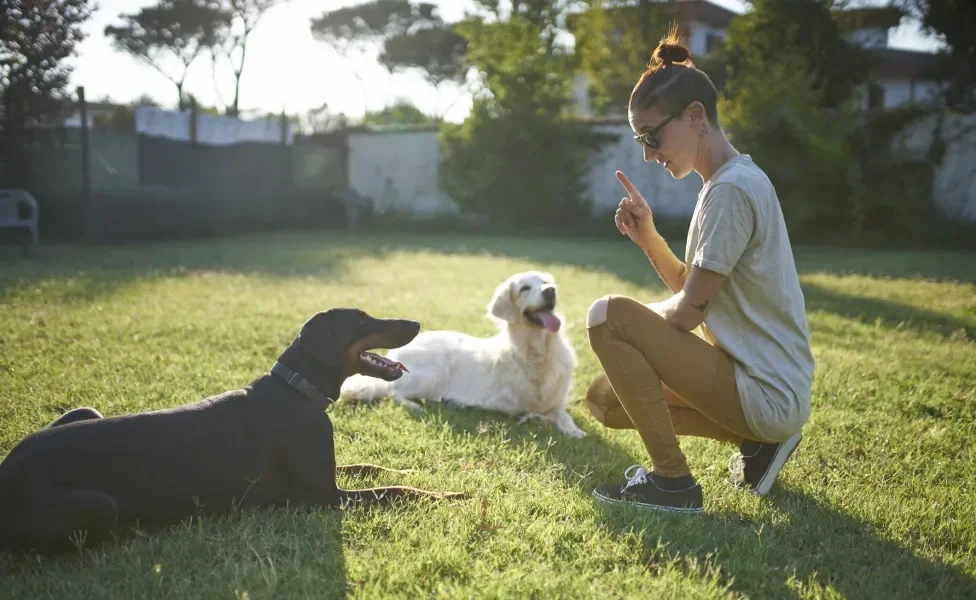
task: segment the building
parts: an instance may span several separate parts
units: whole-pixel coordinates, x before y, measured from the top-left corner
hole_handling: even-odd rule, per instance
[[[835,20],[848,41],[864,48],[875,60],[865,87],[863,107],[871,110],[892,108],[909,103],[928,103],[934,101],[939,90],[938,84],[926,78],[926,71],[935,65],[936,54],[888,47],[889,31],[899,26],[903,17],[899,10],[893,7],[870,7],[849,9],[835,12]]]
[[[108,102],[87,102],[86,108],[87,114],[87,123],[89,129],[105,127],[111,125],[118,117],[118,115],[131,116],[132,111],[132,107]],[[68,115],[63,118],[62,126],[74,128],[80,127],[82,122],[81,110],[79,106],[75,104]]]
[[[848,40],[866,49],[875,59],[869,78],[865,83],[863,105],[865,109],[888,109],[911,102],[924,103],[934,100],[939,88],[935,82],[926,79],[925,71],[935,64],[935,55],[931,53],[891,48],[888,44],[890,30],[900,24],[903,15],[894,7],[867,7],[835,11],[837,25]],[[657,0],[670,6],[673,20],[694,56],[705,56],[719,46],[726,34],[726,29],[739,14],[707,0]],[[595,114],[590,101],[588,76],[581,73],[576,76],[574,83],[574,100],[578,115],[582,117],[607,116]],[[568,28],[573,32],[576,19],[571,16],[567,21]],[[613,10],[626,11],[628,7],[618,7]]]

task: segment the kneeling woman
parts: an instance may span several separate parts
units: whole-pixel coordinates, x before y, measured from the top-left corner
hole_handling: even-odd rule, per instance
[[[609,295],[594,302],[587,315],[587,337],[605,372],[589,386],[586,405],[608,427],[637,429],[650,456],[650,471],[637,464],[626,471],[624,481],[598,486],[593,492],[598,500],[672,511],[699,512],[703,509],[702,492],[679,446],[677,435],[699,436],[738,444],[739,452],[732,457],[733,483],[764,496],[801,440],[800,430],[810,415],[812,378],[814,370],[804,303],[785,223],[774,187],[758,165],[734,148],[719,126],[716,89],[705,73],[695,68],[687,49],[671,35],[655,51],[651,66],[642,75],[629,100],[629,119],[647,162],[658,162],[678,180],[694,171],[704,180],[688,233],[685,262],[676,258],[655,228],[648,204],[623,173],[616,173],[627,193],[615,215],[617,228],[642,249],[674,296],[650,306],[624,296]]]

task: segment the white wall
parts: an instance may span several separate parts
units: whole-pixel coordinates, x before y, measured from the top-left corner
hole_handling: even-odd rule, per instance
[[[457,212],[456,204],[437,189],[439,154],[436,131],[356,134],[350,137],[349,175],[352,186],[359,192],[374,197],[380,208],[418,216]],[[622,170],[645,197],[656,215],[674,218],[691,217],[702,183],[700,177],[692,173],[682,180],[676,180],[664,169],[655,163],[644,163],[641,150],[627,124],[614,122],[595,126],[596,131],[617,135],[619,141],[604,146],[601,152],[593,157],[587,179],[594,216],[611,216],[625,192],[615,177],[615,170]],[[935,172],[932,193],[937,207],[952,219],[976,222],[976,115],[949,115],[943,136],[950,142],[943,163]],[[909,154],[924,155],[929,151],[935,123],[934,116],[918,122],[896,141],[896,149]],[[391,190],[384,187],[388,176],[392,182]]]
[[[690,217],[693,212],[698,193],[702,186],[701,178],[693,173],[682,180],[676,180],[662,167],[655,163],[648,164],[643,161],[642,149],[633,138],[633,132],[627,124],[614,124],[595,127],[598,132],[618,135],[618,142],[604,146],[600,154],[594,157],[587,179],[590,189],[593,215],[613,214],[626,192],[616,178],[615,171],[620,169],[631,180],[648,202],[654,214],[671,217]]]
[[[378,209],[420,216],[455,213],[457,208],[447,195],[438,191],[438,169],[440,160],[437,135],[435,131],[405,132],[359,133],[349,137],[349,182],[358,193],[374,197]],[[633,133],[627,124],[599,125],[598,130],[619,135],[619,142],[604,147],[603,151],[595,157],[587,180],[590,186],[594,215],[612,214],[625,192],[615,177],[615,170],[621,169],[640,190],[656,213],[662,216],[691,216],[701,184],[700,178],[693,174],[682,181],[675,180],[660,165],[643,163],[641,147],[633,140]],[[390,186],[385,185],[390,177]]]
[[[573,83],[573,97],[574,107],[578,116],[583,117],[587,117],[591,116],[593,112],[590,100],[589,79],[585,73],[578,73],[574,76]]]
[[[456,212],[456,207],[449,197],[438,190],[439,147],[437,131],[413,131],[409,132],[359,133],[349,136],[349,182],[355,190],[374,199],[378,210],[406,213],[421,216]]]
[[[932,192],[937,207],[949,218],[976,224],[976,115],[948,114],[944,122],[942,137],[946,142],[946,151],[941,164],[935,171]],[[929,116],[908,127],[903,135],[895,140],[896,149],[919,156],[925,156],[930,149],[937,121],[936,116]]]
[[[726,35],[725,31],[693,20],[689,25],[688,47],[692,55],[692,59],[701,58],[707,54],[707,44],[709,33],[724,39]]]

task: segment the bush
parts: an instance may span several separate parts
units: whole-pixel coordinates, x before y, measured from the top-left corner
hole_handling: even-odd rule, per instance
[[[507,21],[494,23],[472,22],[458,28],[469,41],[468,59],[482,76],[483,88],[475,98],[470,116],[460,125],[445,124],[442,131],[440,185],[465,212],[486,216],[496,223],[514,228],[524,226],[565,226],[588,218],[586,173],[589,158],[607,136],[594,133],[567,118],[571,95],[572,71],[570,58],[545,42],[545,31],[537,24],[516,15]]]
[[[854,128],[853,111],[844,106],[829,112],[821,108],[822,98],[801,55],[785,51],[771,57],[748,56],[720,98],[719,112],[723,127],[738,150],[749,154],[766,171],[776,188],[791,230],[799,235],[816,229],[842,227],[849,221],[850,207],[848,203],[850,183],[853,176],[854,154],[848,138]],[[735,92],[731,100],[728,92]]]

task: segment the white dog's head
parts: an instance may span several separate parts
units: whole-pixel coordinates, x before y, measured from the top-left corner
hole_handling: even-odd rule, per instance
[[[488,309],[490,315],[511,325],[523,324],[544,329],[554,333],[559,331],[561,322],[554,312],[557,298],[555,280],[551,273],[533,272],[522,272],[511,276],[497,287]]]

